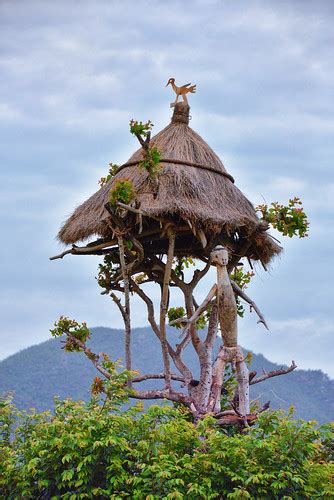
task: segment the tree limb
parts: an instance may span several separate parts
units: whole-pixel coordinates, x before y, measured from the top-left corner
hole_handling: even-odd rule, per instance
[[[110,379],[110,375],[108,371],[104,369],[102,365],[100,365],[99,360],[99,356],[91,351],[92,350],[88,348],[86,344],[78,339],[73,335],[69,333],[65,333],[84,353],[88,359],[92,362],[95,367],[102,375],[108,379]]]
[[[285,374],[292,372],[293,370],[297,368],[297,366],[293,360],[290,366],[286,368],[282,368],[268,372],[264,371],[264,375],[257,377],[250,381],[250,385],[253,385],[261,382],[267,379]]]
[[[201,305],[197,308],[193,315],[189,318],[185,317],[183,318],[179,318],[170,322],[171,326],[178,323],[188,323],[183,332],[183,334],[185,334],[191,324],[195,322],[201,315],[206,309],[211,301],[214,297],[216,293],[217,289],[217,284],[213,285],[208,294]]]
[[[236,294],[246,301],[254,309],[257,314],[259,318],[259,319],[258,323],[262,323],[265,327],[268,331],[269,330],[268,326],[261,312],[254,301],[248,297],[244,291],[232,280],[230,280],[231,282],[232,287]]]
[[[160,331],[158,326],[155,320],[154,313],[154,307],[152,301],[138,285],[134,280],[130,279],[131,286],[134,291],[138,294],[145,303],[147,308],[147,314],[148,320],[155,334],[160,342]],[[176,367],[184,377],[186,382],[190,381],[193,377],[192,373],[188,367],[186,366],[181,357],[180,352],[175,352],[169,342],[167,340],[168,351]]]
[[[65,255],[70,254],[76,255],[77,254],[87,254],[92,253],[98,250],[100,250],[116,245],[117,241],[118,240],[114,239],[107,242],[105,242],[95,245],[88,245],[84,247],[78,247],[74,245],[73,245],[71,249],[66,250],[60,254],[49,258],[49,260],[51,260],[62,259]]]
[[[112,299],[116,304],[123,318],[124,324],[126,321],[126,315],[125,310],[122,304],[120,299],[118,298],[114,292],[110,292],[109,294]]]
[[[138,383],[146,380],[155,379],[164,379],[165,377],[164,373],[159,373],[161,374],[148,374],[139,376],[132,379],[133,384],[134,383]],[[185,382],[185,381],[184,377],[176,374],[171,373],[171,379],[177,381],[181,382]]]
[[[128,398],[141,399],[166,399],[171,401],[176,402],[182,403],[189,407],[194,404],[191,398],[182,393],[177,392],[173,392],[166,389],[164,390],[155,390],[141,391],[132,389],[128,394]]]

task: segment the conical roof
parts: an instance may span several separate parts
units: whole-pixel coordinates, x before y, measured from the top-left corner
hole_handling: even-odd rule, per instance
[[[162,160],[157,182],[153,182],[146,171],[137,165],[142,159],[142,149],[137,150],[112,179],[75,210],[60,230],[58,237],[64,244],[74,244],[94,236],[110,239],[112,235],[112,223],[105,205],[109,200],[109,192],[117,179],[126,178],[132,181],[136,191],[136,206],[151,216],[169,218],[180,226],[185,224],[192,239],[197,230],[203,231],[208,241],[215,235],[224,241],[228,240],[236,247],[250,245],[245,255],[254,260],[261,260],[265,265],[274,255],[279,253],[281,249],[265,231],[251,203],[236,186],[233,179],[219,158],[206,142],[193,130],[189,127],[189,106],[179,102],[175,107],[171,123],[151,139],[150,146],[156,146],[160,151]],[[188,253],[192,253],[190,247],[193,243],[188,239],[186,243]],[[185,239],[182,244],[184,248]]]

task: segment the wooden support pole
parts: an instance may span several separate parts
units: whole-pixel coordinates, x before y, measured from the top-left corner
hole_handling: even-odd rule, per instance
[[[167,259],[164,275],[163,281],[161,301],[160,306],[160,341],[161,343],[165,377],[166,389],[171,389],[171,379],[170,362],[169,358],[166,331],[166,318],[168,305],[169,291],[169,284],[171,276],[172,266],[174,256],[175,240],[175,232],[171,230],[169,234],[169,239]]]
[[[118,243],[119,247],[120,261],[122,272],[124,284],[125,306],[124,310],[125,338],[125,356],[126,370],[131,371],[132,367],[131,358],[131,332],[130,309],[130,298],[129,279],[128,272],[125,260],[125,253],[123,237],[118,235]],[[131,379],[129,376],[127,385],[131,388]]]

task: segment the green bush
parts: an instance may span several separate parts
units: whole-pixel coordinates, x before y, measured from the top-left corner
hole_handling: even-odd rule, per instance
[[[278,499],[333,498],[334,465],[332,461],[333,427],[316,428],[315,422],[294,421],[291,417],[272,412],[263,413],[255,426],[243,433],[219,429],[212,418],[207,418],[195,426],[186,412],[177,408],[153,406],[144,414],[139,406],[122,412],[109,402],[101,406],[95,399],[90,402],[56,401],[54,413],[19,413],[9,400],[3,400],[1,406],[1,421],[0,480],[1,498],[12,499],[61,498],[75,499],[84,498],[179,499],[245,498]]]

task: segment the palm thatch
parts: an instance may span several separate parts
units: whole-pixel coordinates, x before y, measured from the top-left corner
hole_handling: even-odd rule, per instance
[[[179,226],[187,227],[181,247],[186,247],[185,253],[196,253],[200,251],[195,236],[200,230],[209,241],[221,237],[225,244],[229,240],[236,254],[246,244],[246,255],[253,260],[261,260],[264,265],[275,255],[282,250],[264,230],[251,203],[235,185],[232,177],[227,173],[223,164],[216,154],[200,136],[188,126],[190,108],[182,103],[177,103],[171,123],[151,139],[151,145],[159,149],[162,160],[157,182],[152,181],[147,172],[138,165],[143,157],[142,148],[135,152],[127,162],[112,179],[75,210],[63,226],[58,235],[60,241],[66,244],[74,244],[94,236],[110,239],[113,233],[113,222],[105,206],[108,201],[110,190],[117,179],[124,178],[131,180],[136,190],[136,205],[149,216],[173,220]],[[159,233],[159,227],[156,222],[145,218],[146,227],[155,227]],[[133,214],[128,217],[133,227]],[[165,251],[162,244],[161,251]]]

